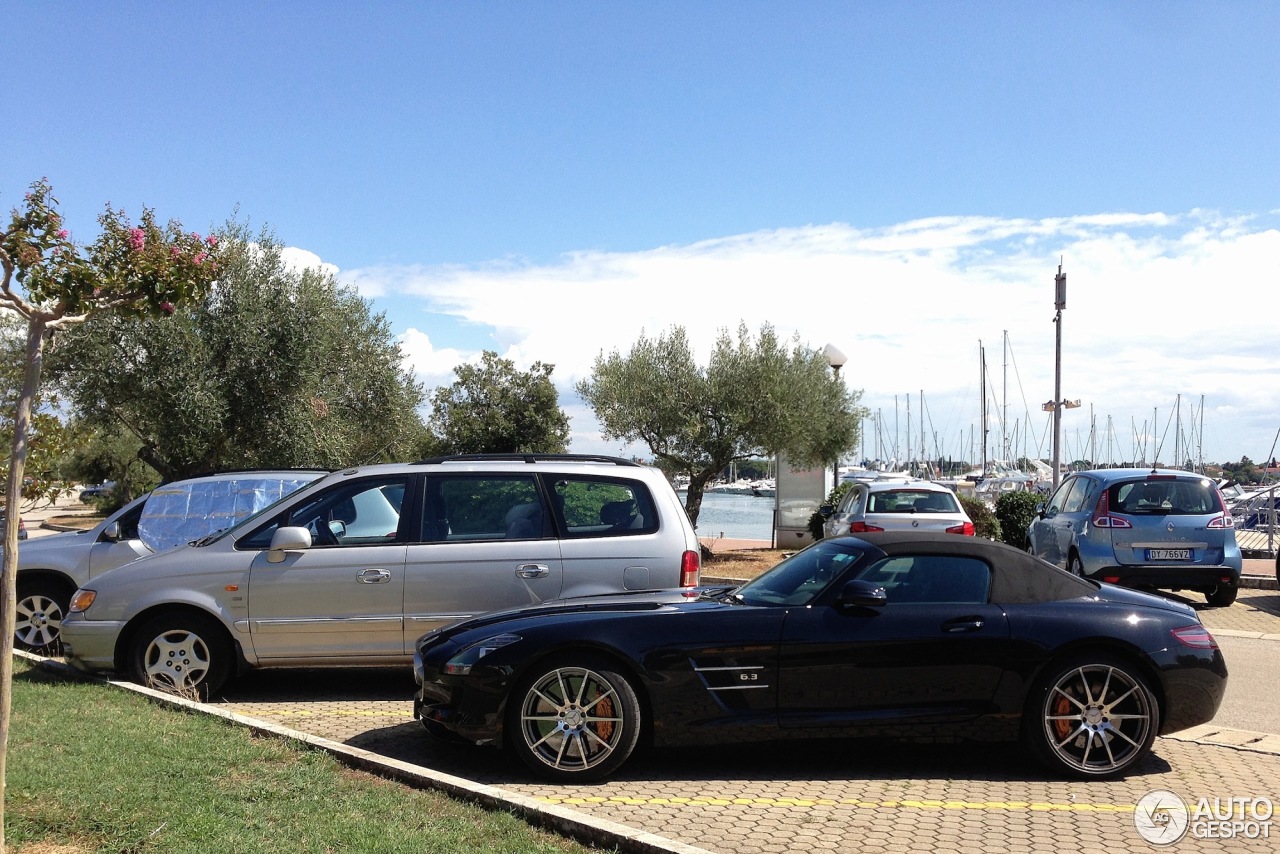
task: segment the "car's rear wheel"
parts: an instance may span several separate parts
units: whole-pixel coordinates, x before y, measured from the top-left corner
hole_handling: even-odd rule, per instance
[[[1081,558],[1077,553],[1072,553],[1069,558],[1068,565],[1068,570],[1074,575],[1081,577],[1085,577],[1085,572]]]
[[[62,622],[69,606],[70,594],[63,585],[49,579],[19,580],[17,584],[17,597],[14,641],[17,648],[30,651],[57,652],[57,643],[60,637]]]
[[[641,711],[635,690],[627,678],[599,659],[586,655],[562,657],[535,668],[530,676],[522,680],[511,697],[507,735],[514,750],[531,769],[542,776],[562,782],[598,780],[617,770],[634,751],[641,730]]]
[[[160,615],[147,621],[135,635],[130,659],[132,676],[135,681],[156,689],[202,701],[207,699],[227,681],[232,671],[232,647],[222,626],[211,618],[200,614],[178,612]]]
[[[1145,675],[1132,663],[1102,654],[1074,658],[1052,666],[1036,684],[1028,698],[1023,725],[1023,739],[1027,748],[1051,769],[1084,779],[1103,779],[1121,775],[1148,754],[1159,727],[1159,707]]]
[[[1234,585],[1227,585],[1223,584],[1218,586],[1215,590],[1206,594],[1207,603],[1211,606],[1216,607],[1228,607],[1236,601],[1238,594],[1238,587]]]

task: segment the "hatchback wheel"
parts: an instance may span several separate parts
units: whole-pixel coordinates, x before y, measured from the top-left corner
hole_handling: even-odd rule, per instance
[[[1131,664],[1102,654],[1072,660],[1052,668],[1037,684],[1028,700],[1023,725],[1023,739],[1028,749],[1050,768],[1079,778],[1100,779],[1119,776],[1148,754],[1158,729],[1158,706],[1144,676]]]
[[[1223,584],[1218,586],[1214,591],[1206,594],[1207,603],[1211,606],[1216,607],[1228,607],[1236,601],[1238,594],[1238,587],[1236,586]]]
[[[42,579],[31,581],[19,581],[17,587],[17,597],[14,641],[17,648],[32,651],[47,651],[56,652],[55,646],[60,636],[61,624],[69,604],[69,596],[61,585]]]
[[[524,679],[511,699],[508,728],[511,744],[524,762],[539,775],[560,781],[585,781],[603,778],[621,766],[634,750],[640,733],[641,713],[635,691],[627,678],[610,669],[610,665],[590,658],[572,656],[537,668],[531,677]]]
[[[1085,573],[1082,561],[1078,554],[1072,553],[1069,559],[1068,566],[1068,570],[1074,575],[1080,577],[1084,577]]]
[[[224,684],[231,673],[232,647],[221,625],[204,615],[179,613],[155,617],[142,626],[135,636],[131,657],[132,678],[139,683],[156,689],[202,701],[206,700]]]

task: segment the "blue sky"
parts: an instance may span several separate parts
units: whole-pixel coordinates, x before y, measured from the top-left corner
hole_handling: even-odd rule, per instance
[[[305,260],[327,265],[386,313],[427,386],[449,382],[453,366],[491,348],[521,364],[552,361],[579,451],[613,451],[571,389],[598,354],[681,323],[705,350],[719,329],[768,322],[818,348],[831,341],[850,356],[845,379],[882,418],[881,443],[907,450],[905,398],[912,395],[912,449],[919,450],[919,393],[925,396],[927,450],[972,457],[966,434],[978,424],[978,342],[985,344],[995,406],[1031,422],[1017,434],[1030,456],[1049,456],[1041,403],[1053,396],[1052,276],[1061,257],[1070,283],[1064,322],[1064,396],[1086,403],[1064,417],[1067,456],[1087,445],[1092,406],[1098,460],[1129,458],[1144,444],[1170,461],[1179,398],[1183,431],[1208,460],[1266,457],[1280,424],[1274,309],[1280,259],[1280,88],[1274,51],[1280,8],[1271,3],[340,3],[19,3],[7,4],[9,119],[0,140],[0,205],[12,208],[32,179],[48,177],[78,238],[88,239],[106,202],[135,214],[144,205],[202,231],[233,215],[270,227]],[[1003,333],[1008,332],[1015,365],[1004,371]]]

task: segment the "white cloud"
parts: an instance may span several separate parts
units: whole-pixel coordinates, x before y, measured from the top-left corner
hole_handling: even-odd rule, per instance
[[[281,251],[281,259],[286,266],[298,272],[308,269],[316,269],[335,276],[338,272],[338,266],[325,262],[316,254],[307,250],[295,247],[284,247]]]
[[[1041,403],[1053,397],[1053,278],[1060,256],[1069,280],[1063,323],[1063,397],[1081,398],[1099,421],[1095,455],[1108,421],[1111,458],[1131,457],[1143,420],[1167,421],[1181,393],[1184,432],[1195,433],[1207,459],[1262,458],[1279,423],[1280,375],[1274,368],[1274,340],[1247,332],[1267,305],[1280,269],[1280,231],[1249,219],[1196,210],[1182,215],[1118,213],[1034,220],[942,216],[871,230],[836,224],[764,231],[630,253],[576,252],[543,266],[506,261],[470,267],[380,267],[342,272],[341,278],[369,297],[453,317],[477,332],[474,349],[435,349],[411,317],[396,317],[407,354],[424,380],[434,384],[452,381],[452,368],[488,347],[526,367],[536,361],[551,362],[565,397],[602,350],[627,349],[643,331],[652,336],[682,324],[701,353],[708,352],[719,330],[744,322],[754,331],[767,322],[817,348],[833,342],[850,357],[842,375],[882,417],[881,439],[889,430],[906,451],[906,398],[911,396],[911,447],[920,448],[920,393],[925,394],[925,449],[953,456],[970,456],[964,434],[979,422],[978,341],[986,345],[993,423],[998,424],[1007,374],[1010,422],[1029,416],[1027,453],[1049,454]],[[1088,446],[1088,407],[1064,415],[1064,445]],[[573,415],[575,443],[601,445],[588,410]],[[1187,421],[1205,395],[1204,436]],[[1006,374],[1001,340],[1007,330],[1014,358]]]

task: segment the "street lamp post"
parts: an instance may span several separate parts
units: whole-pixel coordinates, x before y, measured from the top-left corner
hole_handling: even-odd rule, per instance
[[[843,352],[832,344],[828,343],[824,348],[823,353],[833,371],[836,378],[838,380],[841,367],[846,364],[847,358]],[[839,456],[837,455],[833,465],[833,491],[839,484]]]
[[[1055,325],[1055,376],[1054,399],[1042,405],[1042,409],[1053,413],[1052,483],[1052,487],[1055,492],[1060,482],[1061,434],[1061,410],[1065,408],[1075,408],[1081,405],[1080,399],[1070,401],[1062,399],[1061,390],[1062,320],[1062,313],[1066,305],[1066,278],[1061,261],[1055,279],[1055,316],[1053,321]]]

